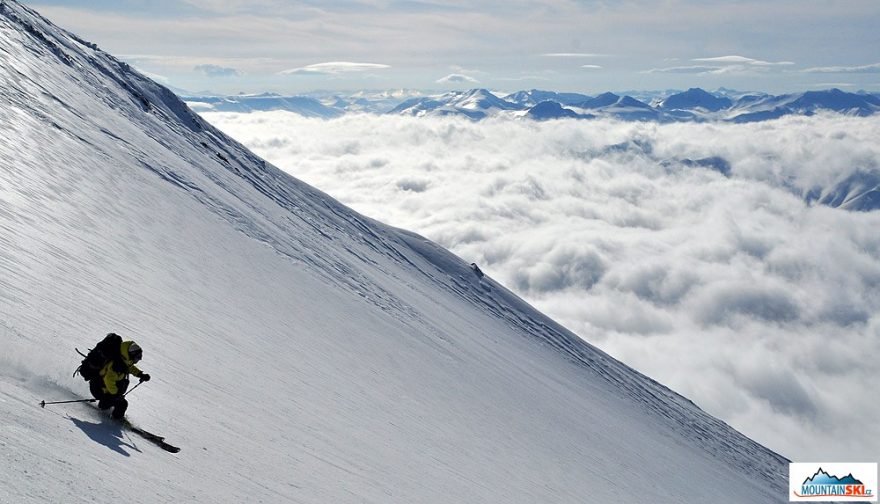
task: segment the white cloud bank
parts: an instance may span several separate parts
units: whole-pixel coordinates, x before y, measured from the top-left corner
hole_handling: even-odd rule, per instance
[[[610,121],[470,121],[447,118],[349,116],[326,122],[283,112],[249,114],[205,114],[208,119],[274,163],[371,217],[422,233],[472,262],[586,339],[683,394],[753,438],[793,459],[877,460],[880,456],[880,405],[875,401],[880,339],[880,212],[859,213],[805,204],[799,193],[815,186],[829,186],[857,170],[880,170],[880,118],[799,117],[749,125],[621,123]],[[725,161],[691,162],[717,157]]]

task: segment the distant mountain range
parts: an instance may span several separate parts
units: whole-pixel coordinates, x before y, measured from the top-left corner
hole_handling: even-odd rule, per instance
[[[281,110],[293,112],[308,117],[334,118],[344,115],[345,111],[335,107],[327,106],[312,98],[301,96],[283,96],[271,93],[264,93],[255,95],[219,96],[187,97],[187,103],[195,112],[211,111],[240,112],[247,112]]]
[[[244,112],[272,110],[284,110],[310,117],[333,118],[349,113],[395,114],[419,117],[430,116],[461,116],[476,120],[492,117],[506,117],[545,120],[566,118],[591,119],[606,117],[627,121],[683,122],[688,121],[719,121],[739,123],[755,122],[774,119],[788,115],[811,115],[821,111],[831,111],[847,115],[868,116],[880,112],[880,95],[861,92],[852,93],[834,89],[779,95],[760,93],[741,93],[724,89],[711,92],[698,88],[691,88],[686,91],[661,94],[646,102],[627,94],[620,95],[608,92],[594,96],[532,89],[499,96],[486,89],[474,89],[434,95],[425,95],[412,91],[380,92],[360,92],[352,95],[317,93],[307,96],[285,96],[268,93],[253,95],[215,96],[183,96],[195,111],[221,111]],[[642,93],[643,100],[652,94]]]

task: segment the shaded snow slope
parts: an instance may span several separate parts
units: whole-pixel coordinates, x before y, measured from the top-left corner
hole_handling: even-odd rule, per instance
[[[169,92],[91,45],[65,33],[14,1],[0,2],[0,327],[5,351],[0,364],[0,441],[5,455],[0,466],[0,502],[545,502],[777,502],[785,499],[785,460],[709,416],[687,400],[593,348],[451,254],[421,237],[374,222],[272,167],[197,117]],[[87,395],[86,383],[69,375],[79,362],[73,347],[86,348],[111,329],[138,341],[146,352],[141,367],[154,377],[130,396],[132,421],[167,436],[184,451],[173,456],[113,428],[89,405],[36,406],[36,402]]]

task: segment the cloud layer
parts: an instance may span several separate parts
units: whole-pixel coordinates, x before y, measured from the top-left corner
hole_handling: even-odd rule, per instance
[[[281,111],[255,114],[206,114],[206,118],[279,166],[374,218],[422,233],[470,261],[585,338],[625,362],[672,387],[758,441],[794,459],[876,460],[880,455],[880,406],[871,397],[880,376],[875,360],[880,348],[880,212],[860,213],[804,204],[803,195],[812,188],[830,186],[857,170],[880,170],[880,119],[832,116],[791,118],[752,125],[619,123],[611,121],[469,121],[447,118],[348,116],[332,121],[311,120]]]

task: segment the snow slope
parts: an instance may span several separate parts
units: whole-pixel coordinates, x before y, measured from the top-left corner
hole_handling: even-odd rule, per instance
[[[784,502],[786,460],[750,440],[680,396],[590,346],[448,252],[418,236],[371,221],[263,161],[197,117],[170,92],[93,46],[56,27],[12,0],[0,2],[0,329],[4,350],[0,361],[0,502],[524,502]],[[138,341],[146,352],[141,367],[154,378],[131,394],[130,419],[184,449],[174,456],[117,429],[88,405],[36,406],[40,400],[61,400],[87,395],[87,384],[69,375],[79,362],[73,347],[86,348],[111,329]]]

